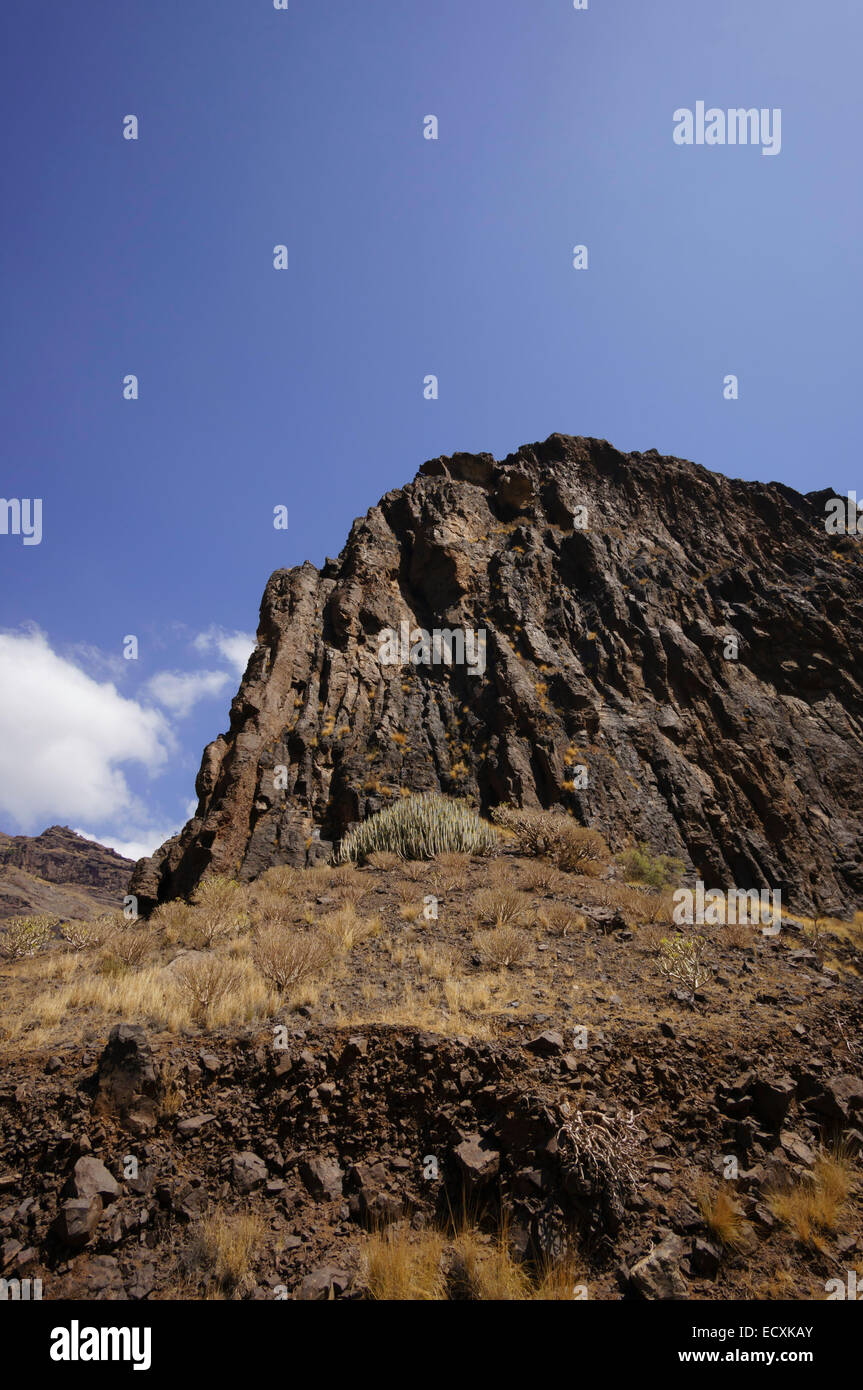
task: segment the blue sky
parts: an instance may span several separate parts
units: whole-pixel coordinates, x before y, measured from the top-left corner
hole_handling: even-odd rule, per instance
[[[555,431],[606,437],[623,449],[660,449],[734,476],[859,492],[860,169],[862,10],[858,0],[591,0],[585,12],[565,0],[292,0],[283,12],[267,0],[90,0],[82,6],[7,0],[2,12],[2,353],[3,497],[43,499],[42,543],[0,534],[0,828],[32,833],[57,820],[143,853],[186,819],[202,746],[224,728],[265,582],[272,569],[338,554],[353,519],[433,456],[464,449],[504,454]],[[751,146],[676,146],[672,113],[702,100],[710,107],[782,109],[782,149],[774,158]],[[572,269],[574,245],[588,246],[589,269]],[[273,246],[288,246],[288,270],[273,269]],[[123,637],[138,636],[138,660],[123,659]],[[123,379],[138,376],[139,399],[123,400]],[[439,399],[423,399],[426,375],[439,377]],[[738,376],[739,400],[723,399],[723,380]],[[273,529],[274,506],[288,507],[288,530]],[[138,140],[122,138],[127,114],[139,118]],[[439,118],[438,140],[422,138],[428,114]]]

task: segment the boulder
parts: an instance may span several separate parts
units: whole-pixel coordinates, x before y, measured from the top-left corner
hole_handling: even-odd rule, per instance
[[[300,1163],[299,1169],[300,1175],[309,1192],[318,1200],[333,1201],[341,1199],[343,1186],[343,1170],[335,1159],[318,1156]]]
[[[106,1205],[112,1202],[120,1195],[121,1189],[119,1183],[100,1160],[91,1156],[85,1156],[78,1159],[67,1185],[69,1196],[88,1200],[98,1195]]]
[[[156,1126],[158,1105],[162,1097],[162,1089],[145,1031],[141,1026],[122,1023],[112,1029],[106,1046],[99,1060],[96,1078],[97,1091],[94,1108],[97,1114],[115,1115],[127,1129],[138,1136],[144,1134]]]
[[[63,1203],[54,1225],[55,1233],[62,1244],[74,1250],[82,1248],[86,1245],[94,1233],[103,1213],[103,1205],[99,1196],[88,1198],[71,1198]]]
[[[260,1187],[266,1182],[268,1174],[267,1166],[263,1159],[250,1150],[232,1154],[231,1161],[231,1173],[233,1185],[243,1194],[248,1194]]]
[[[681,1238],[670,1234],[631,1269],[631,1283],[633,1291],[641,1298],[649,1300],[680,1300],[688,1297],[688,1287],[679,1267],[685,1248]]]

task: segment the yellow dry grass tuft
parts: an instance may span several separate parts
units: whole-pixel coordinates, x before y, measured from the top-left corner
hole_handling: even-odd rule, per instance
[[[822,1251],[826,1249],[823,1235],[834,1231],[841,1225],[849,1197],[856,1184],[855,1161],[845,1149],[839,1147],[832,1151],[819,1154],[812,1174],[767,1193],[768,1203],[775,1216],[786,1226],[800,1243]]]
[[[752,1234],[752,1228],[746,1220],[733,1191],[724,1184],[713,1190],[705,1183],[697,1193],[698,1206],[709,1230],[723,1246],[735,1250],[744,1248],[748,1243]]]
[[[230,1297],[242,1291],[251,1276],[252,1262],[268,1234],[262,1218],[257,1213],[247,1210],[229,1214],[218,1210],[200,1221],[194,1230],[184,1261],[191,1280],[204,1288],[211,1287],[216,1296]]]

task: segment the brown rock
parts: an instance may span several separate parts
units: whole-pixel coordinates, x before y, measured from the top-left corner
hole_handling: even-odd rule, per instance
[[[397,794],[400,786],[471,796],[484,810],[500,802],[563,807],[621,847],[631,836],[678,855],[705,880],[744,888],[782,885],[790,907],[812,910],[806,882],[818,880],[825,912],[863,906],[863,819],[854,776],[821,777],[823,767],[850,769],[861,764],[859,653],[863,648],[863,567],[843,561],[824,526],[825,493],[802,495],[783,485],[734,480],[679,459],[618,451],[605,441],[556,434],[497,463],[488,454],[438,459],[356,521],[338,560],[274,572],[263,594],[257,644],[232,707],[230,729],[206,748],[197,781],[198,810],[179,835],[136,866],[131,887],[144,907],[191,891],[207,868],[251,879],[273,863],[304,864],[387,801],[369,782],[367,751],[376,744],[375,784]],[[378,634],[404,620],[412,626],[486,630],[486,668],[382,665]],[[591,747],[589,792],[568,789],[567,748]],[[466,750],[454,764],[448,739],[458,727]],[[738,661],[722,659],[729,635],[738,639]],[[576,506],[587,508],[587,530],[572,526]],[[274,785],[278,766],[286,768],[286,789]]]
[[[85,1156],[78,1159],[68,1184],[69,1195],[88,1200],[98,1195],[106,1205],[115,1200],[120,1194],[120,1185],[101,1161],[91,1156]]]
[[[82,1248],[90,1239],[102,1217],[103,1205],[101,1200],[97,1195],[90,1198],[72,1198],[63,1203],[54,1226],[55,1232],[63,1244],[73,1249]]]

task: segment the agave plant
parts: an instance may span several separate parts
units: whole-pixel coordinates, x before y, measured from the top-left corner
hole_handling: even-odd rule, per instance
[[[492,853],[498,847],[495,829],[481,818],[466,802],[435,793],[426,793],[405,798],[369,818],[344,837],[336,856],[337,863],[362,860],[375,853],[394,853],[401,859],[431,859],[442,853],[456,852],[475,855]]]

